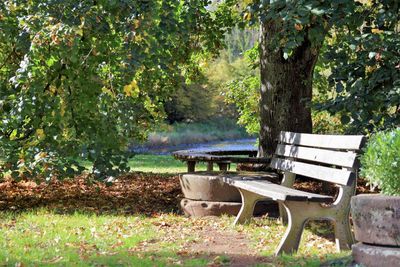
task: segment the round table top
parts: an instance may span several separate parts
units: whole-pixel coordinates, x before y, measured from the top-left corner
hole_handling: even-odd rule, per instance
[[[184,161],[193,161],[197,162],[200,161],[220,163],[246,163],[265,164],[270,162],[270,158],[257,158],[257,149],[226,150],[220,149],[208,149],[206,150],[182,150],[173,152],[173,156],[177,159]]]

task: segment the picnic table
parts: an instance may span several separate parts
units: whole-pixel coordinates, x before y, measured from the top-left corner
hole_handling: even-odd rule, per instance
[[[227,171],[230,167],[230,163],[255,164],[269,164],[271,160],[270,158],[257,158],[257,149],[242,149],[238,150],[232,149],[233,150],[219,149],[208,149],[204,150],[182,150],[174,152],[173,155],[177,160],[186,161],[188,170],[188,172],[195,172],[196,164],[200,162],[207,162],[207,171],[213,171],[214,163],[218,165],[220,171]]]

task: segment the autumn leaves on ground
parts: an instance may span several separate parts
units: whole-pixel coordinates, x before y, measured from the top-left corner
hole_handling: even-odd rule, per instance
[[[72,180],[55,181],[48,184],[25,181],[18,182],[7,180],[0,183],[0,265],[19,265],[89,265],[172,266],[182,265],[187,266],[267,266],[318,265],[322,262],[349,255],[348,253],[331,255],[335,252],[331,226],[323,223],[310,223],[303,237],[300,252],[295,256],[272,257],[272,253],[282,236],[285,228],[278,220],[267,216],[256,218],[247,226],[232,226],[233,217],[188,218],[181,214],[178,205],[181,193],[177,174],[157,174],[136,172],[118,178],[112,183],[107,184],[92,181],[83,175]]]

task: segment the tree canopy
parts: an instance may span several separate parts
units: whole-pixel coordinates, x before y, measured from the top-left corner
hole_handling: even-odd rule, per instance
[[[3,163],[1,173],[10,172],[14,178],[33,177],[71,176],[85,169],[84,160],[91,162],[93,174],[100,178],[127,170],[127,147],[130,141],[144,139],[156,123],[164,119],[164,104],[177,96],[182,103],[192,102],[191,97],[180,98],[181,92],[195,92],[199,87],[188,82],[203,76],[202,67],[209,56],[217,54],[224,46],[225,34],[231,29],[237,32],[238,26],[249,30],[240,36],[240,46],[228,45],[228,50],[237,55],[241,54],[246,46],[254,42],[252,32],[256,26],[260,26],[260,41],[248,54],[254,69],[260,68],[260,78],[247,69],[244,79],[232,83],[227,94],[240,108],[242,123],[250,122],[249,130],[256,129],[254,116],[260,116],[260,157],[272,151],[277,133],[282,130],[311,132],[312,89],[318,89],[324,96],[318,98],[317,108],[339,116],[350,132],[364,133],[400,124],[400,66],[399,3],[395,0],[320,1],[314,0],[227,0],[223,1],[191,0],[122,1],[108,0],[8,0],[0,3],[0,156]],[[259,108],[255,111],[254,106],[259,99]],[[168,107],[174,109],[174,102],[170,102]]]
[[[223,37],[228,9],[219,9],[215,15],[207,10],[208,1],[201,0],[181,1],[161,0],[157,1],[111,0],[78,1],[45,0],[12,0],[0,2],[0,140],[2,156],[5,162],[3,171],[12,171],[13,177],[33,177],[70,176],[85,169],[79,159],[92,161],[92,172],[100,177],[128,170],[126,150],[129,141],[142,139],[161,117],[163,100],[181,80],[182,75],[188,78],[196,75],[197,69],[196,63],[203,52],[212,53],[222,46]]]
[[[348,132],[359,133],[368,133],[375,130],[400,125],[399,113],[399,42],[399,2],[394,0],[324,1],[305,0],[291,1],[248,0],[243,2],[239,9],[242,14],[242,25],[261,24],[260,63],[261,68],[260,115],[260,142],[262,151],[273,151],[274,141],[279,131],[284,130],[307,132],[311,131],[312,87],[319,90],[317,109],[327,110],[334,115],[339,115]],[[254,114],[253,96],[247,103],[239,102],[239,108],[244,110],[243,114]],[[256,84],[257,80],[246,77],[242,80],[251,86]],[[245,115],[245,120],[254,126],[254,120]],[[233,94],[247,95],[249,91],[242,94],[236,90]]]

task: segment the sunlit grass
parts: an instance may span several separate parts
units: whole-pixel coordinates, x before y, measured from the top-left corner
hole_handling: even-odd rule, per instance
[[[141,154],[134,155],[129,161],[128,165],[131,169],[132,172],[162,173],[166,173],[170,174],[187,172],[187,165],[185,161],[181,161],[176,159],[171,155],[163,155]],[[205,171],[207,168],[207,164],[204,162],[198,162],[196,165],[196,171]],[[90,171],[91,169],[91,164],[89,161],[79,160],[80,163]],[[231,164],[230,170],[236,170],[236,164]],[[214,169],[217,170],[218,166],[214,163]]]
[[[249,225],[232,226],[234,217],[230,216],[198,218],[189,218],[175,214],[160,214],[150,217],[142,215],[96,215],[85,212],[77,212],[73,214],[63,214],[44,208],[39,210],[19,213],[10,213],[0,212],[0,266],[42,266],[53,265],[60,266],[94,266],[98,265],[117,266],[220,266],[217,264],[229,264],[229,256],[221,253],[217,256],[190,251],[191,244],[204,244],[211,247],[213,243],[206,243],[201,234],[206,229],[222,232],[226,235],[245,233],[250,243],[247,251],[243,251],[244,256],[250,251],[267,258],[267,262],[255,266],[318,266],[325,261],[338,259],[336,266],[344,266],[351,259],[349,251],[337,255],[332,238],[332,228],[325,224],[310,224],[304,232],[298,254],[273,257],[274,250],[279,243],[286,229],[277,219],[266,217],[253,219]],[[175,160],[172,156],[137,155],[130,163],[134,171],[161,173],[180,173],[186,171],[186,163]],[[200,164],[198,170],[206,170],[205,164]]]
[[[270,263],[256,266],[318,266],[325,261],[349,256],[349,252],[335,254],[333,242],[320,237],[308,229],[304,233],[300,250],[297,255],[285,255],[278,257],[273,257],[273,252],[283,235],[285,227],[275,219],[259,218],[244,226],[232,226],[233,217],[227,216],[208,218],[188,218],[174,214],[165,214],[152,217],[147,217],[139,215],[131,216],[108,216],[77,213],[73,214],[57,214],[45,209],[19,214],[0,213],[0,265],[15,265],[21,264],[31,266],[56,265],[91,266],[98,265],[157,266],[206,266],[213,262],[213,258],[205,254],[197,254],[190,251],[183,252],[190,244],[205,242],[198,233],[206,227],[229,234],[245,233],[251,241],[251,250],[268,258]],[[229,256],[222,255],[217,259],[229,264]],[[313,246],[306,246],[311,242]]]
[[[140,155],[136,155],[130,160],[129,165],[132,171],[137,171],[159,173],[182,173],[187,171],[187,167],[186,163],[175,159],[172,155],[144,155],[138,154]],[[196,169],[202,170],[206,170],[206,164],[199,164]]]
[[[151,242],[156,238],[160,237],[160,230],[156,218],[147,218],[140,216],[100,216],[80,214],[62,215],[53,213],[45,210],[17,215],[0,213],[0,265],[8,265],[23,264],[44,266],[48,264],[89,266],[106,264],[107,265],[152,266],[161,266],[171,264],[179,258],[176,253],[178,242],[173,246],[160,243],[159,250],[154,252],[138,251],[137,246],[142,242]],[[187,265],[205,264],[204,259],[188,259]]]
[[[136,171],[158,173],[182,173],[187,172],[187,167],[186,163],[175,159],[172,155],[145,155],[139,154],[134,157],[130,160],[129,165],[132,171]],[[196,163],[196,171],[206,171],[207,167],[206,163],[202,162]],[[231,164],[230,169],[235,171],[236,167],[236,164]],[[214,169],[217,171],[218,167],[215,163]]]

